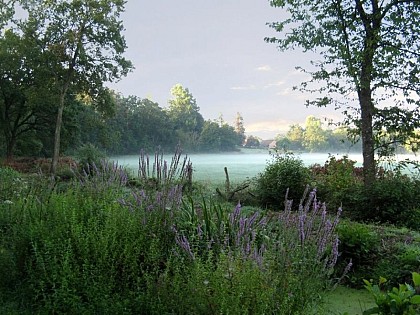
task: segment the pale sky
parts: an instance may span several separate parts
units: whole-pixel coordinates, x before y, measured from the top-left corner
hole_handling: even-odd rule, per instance
[[[307,66],[310,57],[297,51],[279,52],[275,45],[264,42],[264,37],[274,36],[275,32],[266,25],[267,22],[278,21],[286,15],[281,9],[270,7],[268,0],[215,0],[211,1],[197,0],[128,0],[123,18],[128,49],[125,56],[133,62],[135,68],[133,72],[111,87],[125,96],[135,95],[141,98],[150,98],[162,107],[167,107],[171,87],[178,83],[189,90],[196,99],[204,119],[217,119],[221,114],[228,124],[233,124],[238,111],[243,116],[246,133],[266,139],[273,138],[276,134],[285,132],[290,124],[299,123],[303,126],[306,116],[311,115],[321,118],[336,118],[340,115],[332,109],[305,108],[305,95],[291,89],[305,79],[305,75],[295,70],[295,66]]]

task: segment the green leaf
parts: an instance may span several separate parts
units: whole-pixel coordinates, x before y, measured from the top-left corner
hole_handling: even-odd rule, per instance
[[[412,274],[414,285],[415,287],[420,286],[420,274],[416,272],[413,272]]]
[[[363,315],[379,314],[380,314],[380,309],[378,307],[374,307],[372,308],[371,308],[367,310],[363,311]]]
[[[381,285],[387,282],[387,279],[386,278],[381,276],[379,279],[379,285]]]
[[[412,297],[410,301],[412,305],[413,304],[420,304],[420,295],[416,295]]]

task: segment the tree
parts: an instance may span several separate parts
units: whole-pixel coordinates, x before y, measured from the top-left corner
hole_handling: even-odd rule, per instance
[[[290,145],[289,149],[298,151],[303,150],[304,133],[304,129],[298,124],[295,124],[291,125],[286,135],[286,136],[290,141]]]
[[[186,131],[193,131],[200,132],[204,124],[204,120],[202,116],[199,112],[200,108],[197,104],[196,100],[190,92],[188,88],[184,88],[181,84],[175,84],[171,89],[171,94],[173,98],[168,101],[169,105],[169,115],[171,119],[174,123],[175,129],[178,129]]]
[[[239,137],[238,144],[241,145],[245,142],[246,137],[245,133],[245,129],[242,115],[238,112],[237,111],[237,115],[235,121],[234,129],[238,136]]]
[[[113,81],[125,75],[132,67],[131,63],[122,56],[126,48],[125,40],[122,34],[123,28],[120,18],[125,2],[121,0],[87,1],[74,0],[70,1],[20,1],[22,7],[28,14],[27,18],[17,24],[25,36],[32,37],[43,52],[43,67],[50,70],[49,74],[54,80],[54,87],[59,99],[56,120],[54,143],[54,150],[51,169],[52,173],[56,171],[60,150],[60,141],[63,113],[67,95],[70,90],[83,92],[89,95],[94,99],[98,98],[105,91],[103,83],[107,81]]]
[[[220,127],[218,123],[213,121],[207,120],[209,121],[205,121],[204,126],[200,135],[200,150],[204,151],[215,152],[219,152],[221,147],[221,142]]]
[[[367,186],[375,180],[375,133],[384,128],[391,134],[397,134],[396,141],[404,141],[414,135],[414,131],[419,125],[419,114],[416,109],[419,105],[420,83],[419,79],[420,43],[420,0],[327,0],[323,1],[301,0],[273,0],[269,3],[275,7],[285,8],[289,16],[281,22],[270,23],[270,27],[283,34],[283,38],[266,38],[266,41],[278,44],[280,50],[301,47],[304,52],[315,51],[320,53],[322,60],[313,63],[317,69],[313,71],[305,71],[311,75],[312,79],[302,84],[302,90],[311,92],[310,83],[326,82],[321,88],[314,88],[322,94],[317,98],[307,102],[321,107],[332,103],[338,108],[343,108],[347,118],[346,122],[359,128],[361,134],[363,158],[364,180]],[[353,100],[356,104],[356,111],[351,111]],[[387,100],[391,105],[385,106],[383,102]]]
[[[150,151],[154,151],[159,146],[165,149],[169,148],[173,149],[175,141],[172,127],[167,114],[158,104],[148,99],[144,99],[134,96],[123,97],[118,94],[117,101],[116,115],[107,122],[109,129],[109,133],[118,135],[118,138],[109,145],[108,150],[116,154],[129,153],[137,153],[142,149]]]
[[[189,149],[194,149],[198,145],[200,133],[201,133],[204,123],[204,119],[199,112],[200,109],[196,102],[196,100],[186,87],[185,89],[181,84],[176,84],[171,89],[171,94],[173,98],[168,101],[169,105],[168,114],[182,145]]]
[[[9,24],[15,13],[15,4],[18,0],[1,0],[0,3],[0,30],[4,30],[2,29]]]
[[[255,136],[251,135],[247,137],[245,143],[245,147],[252,148],[259,147],[260,143],[260,140]]]
[[[234,127],[231,126],[226,123],[224,123],[220,128],[220,133],[221,143],[220,150],[223,151],[232,151],[236,150],[236,146],[241,143],[238,143],[238,135],[235,131]]]
[[[322,151],[326,146],[326,136],[325,132],[322,127],[322,123],[320,119],[311,115],[306,118],[303,144],[304,144],[305,148],[311,152],[316,151]]]
[[[29,140],[28,135],[40,130],[47,129],[51,126],[50,118],[53,113],[53,104],[56,100],[55,96],[49,92],[51,83],[45,75],[45,71],[36,64],[41,52],[30,39],[20,36],[10,29],[4,31],[0,39],[0,129],[3,134],[6,147],[6,158],[11,159],[14,153],[17,143],[25,136],[25,140]]]

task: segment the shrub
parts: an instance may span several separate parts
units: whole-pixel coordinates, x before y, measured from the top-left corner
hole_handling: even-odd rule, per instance
[[[418,234],[415,232],[410,232],[406,229],[399,229],[391,227],[370,225],[345,220],[341,222],[337,229],[340,241],[339,250],[341,254],[338,263],[338,270],[344,267],[346,261],[352,259],[354,264],[352,269],[348,274],[346,280],[348,285],[359,288],[362,284],[363,278],[376,279],[382,276],[388,279],[387,284],[394,285],[408,281],[412,271],[420,272],[420,251]]]
[[[365,287],[371,294],[374,298],[377,305],[376,307],[369,309],[363,312],[363,315],[378,314],[384,314],[411,315],[419,314],[420,306],[420,295],[416,293],[416,288],[420,290],[420,274],[413,271],[412,276],[414,287],[409,284],[401,284],[397,287],[394,287],[388,291],[382,290],[382,286],[387,282],[387,278],[380,277],[379,284],[373,284],[372,280],[368,281],[364,279]]]
[[[104,159],[106,158],[106,154],[94,145],[89,143],[83,145],[77,150],[76,155],[79,165],[80,171],[83,171],[89,174],[94,166],[94,165],[99,166]]]
[[[420,228],[420,193],[420,181],[404,175],[394,174],[390,174],[382,178],[379,178],[369,187],[356,191],[362,196],[352,206],[351,215],[353,218],[376,222],[389,223],[401,226],[405,226],[417,230]]]
[[[316,165],[312,165],[310,168],[313,179],[313,184],[317,189],[319,197],[326,201],[329,208],[337,208],[342,206],[345,213],[351,203],[351,198],[355,198],[354,194],[362,185],[361,169],[356,167],[355,168],[356,161],[350,160],[346,155],[339,159],[334,156],[330,155],[328,160],[324,166]]]
[[[182,269],[180,277],[168,282],[172,285],[184,283],[179,290],[181,296],[184,294],[195,299],[186,305],[199,305],[213,313],[244,313],[307,314],[310,307],[319,300],[315,292],[319,292],[324,288],[338,255],[337,247],[338,243],[335,233],[339,215],[332,221],[328,218],[325,207],[317,201],[313,191],[306,201],[298,206],[299,212],[293,212],[291,201],[286,202],[284,211],[265,216],[257,212],[244,215],[239,204],[229,214],[219,208],[204,204],[198,206],[193,203],[184,211],[187,219],[181,220],[184,224],[177,227],[179,254],[192,269]],[[183,313],[200,313],[200,309],[193,309],[188,312],[184,309],[177,311]],[[195,285],[186,284],[185,279],[190,279]],[[200,271],[195,274],[196,267]],[[214,271],[209,272],[206,268]]]
[[[271,207],[277,207],[282,205],[285,200],[284,196],[287,194],[286,198],[294,200],[296,206],[305,190],[305,188],[309,181],[309,172],[301,160],[290,154],[281,155],[276,153],[263,172],[256,178],[256,189],[261,205]]]
[[[373,270],[378,262],[378,255],[380,243],[380,239],[378,234],[373,229],[366,225],[360,223],[348,221],[344,221],[338,226],[337,230],[340,240],[339,251],[341,254],[337,265],[342,268],[350,258],[353,262],[353,267],[347,276],[347,284],[357,287],[361,285],[363,278],[373,273]]]
[[[19,197],[20,191],[22,190],[23,182],[20,173],[8,167],[0,167],[0,204],[6,200],[11,201],[17,197]]]

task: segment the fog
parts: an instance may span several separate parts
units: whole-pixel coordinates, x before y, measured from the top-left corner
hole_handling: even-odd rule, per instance
[[[193,166],[193,180],[208,182],[222,182],[225,180],[224,167],[227,167],[231,182],[240,182],[248,178],[252,178],[262,172],[267,164],[272,158],[268,150],[243,150],[239,152],[235,152],[219,154],[186,154]],[[304,164],[308,166],[317,163],[323,165],[329,158],[329,153],[303,153],[294,155],[302,160]],[[119,164],[130,169],[137,175],[139,164],[139,155],[123,155],[110,158]],[[362,154],[347,154],[350,159],[356,161],[358,166],[362,165]],[[163,159],[170,163],[173,155],[164,155]],[[335,154],[339,158],[346,154]],[[153,162],[154,156],[148,158]]]

